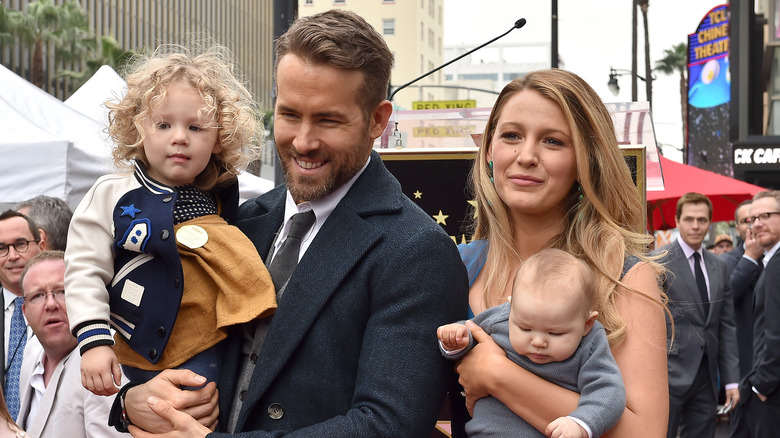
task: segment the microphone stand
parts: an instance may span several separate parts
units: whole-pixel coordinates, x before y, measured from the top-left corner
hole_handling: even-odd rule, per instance
[[[461,59],[466,56],[505,36],[514,30],[521,28],[526,24],[526,18],[521,18],[515,22],[512,28],[500,35],[486,42],[479,46],[472,49],[467,52],[436,68],[398,87],[389,95],[388,100],[392,101],[394,96],[397,92],[422,79]]]
[[[392,101],[397,92],[422,79],[465,57],[505,36],[514,30],[522,28],[527,22],[525,18],[521,18],[515,22],[512,28],[500,35],[468,51],[440,66],[404,84],[396,88],[389,95],[387,100]],[[396,119],[394,133],[393,134],[396,139],[396,143],[400,146],[401,137],[397,127],[398,123]],[[381,147],[386,149],[387,145],[386,143],[387,139],[383,137]]]

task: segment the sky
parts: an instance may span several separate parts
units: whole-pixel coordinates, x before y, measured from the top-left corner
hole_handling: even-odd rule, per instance
[[[620,93],[613,97],[607,86],[610,68],[631,70],[631,32],[632,21],[631,0],[558,0],[558,51],[564,68],[579,75],[590,84],[605,102],[626,102],[631,100],[631,80],[629,75],[619,77]],[[444,0],[444,45],[471,44],[477,46],[501,34],[512,27],[517,19],[525,18],[528,22],[523,28],[515,30],[499,41],[521,43],[549,43],[551,36],[551,0]],[[664,51],[687,40],[687,35],[694,32],[702,19],[712,8],[724,4],[726,0],[651,0],[648,12],[648,20],[651,64],[655,67],[655,61],[664,57]],[[681,147],[683,142],[679,84],[679,74],[668,75],[658,72],[653,83],[653,118],[657,141],[666,156],[676,161],[682,161]],[[644,76],[644,45],[642,16],[638,13],[638,75]],[[638,81],[638,100],[646,100],[644,82]],[[526,52],[528,56],[539,57],[539,50]]]

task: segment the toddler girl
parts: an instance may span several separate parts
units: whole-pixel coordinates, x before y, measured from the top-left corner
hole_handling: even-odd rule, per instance
[[[219,377],[220,343],[226,336],[226,327],[273,314],[276,307],[273,283],[253,244],[231,223],[235,218],[238,202],[238,172],[258,155],[260,126],[250,94],[234,75],[225,49],[217,46],[196,56],[179,47],[162,46],[151,57],[142,57],[127,79],[127,94],[117,103],[109,103],[109,134],[118,146],[113,150],[114,163],[126,172],[106,175],[95,183],[75,211],[67,239],[65,288],[68,292],[67,308],[72,332],[79,342],[83,386],[97,395],[115,394],[121,375],[119,363],[130,381],[145,381],[163,369],[177,367],[190,369],[212,381]]]

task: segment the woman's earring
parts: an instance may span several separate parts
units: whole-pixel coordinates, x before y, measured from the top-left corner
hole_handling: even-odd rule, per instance
[[[493,173],[494,168],[493,161],[488,161],[489,173],[489,177],[491,182],[494,183],[494,171]]]

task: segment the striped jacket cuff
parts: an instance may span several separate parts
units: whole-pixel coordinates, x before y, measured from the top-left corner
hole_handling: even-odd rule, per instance
[[[96,321],[92,321],[81,325],[76,331],[80,354],[84,354],[88,350],[97,346],[106,345],[110,346],[114,345],[113,337],[111,333],[109,324],[104,322]]]

